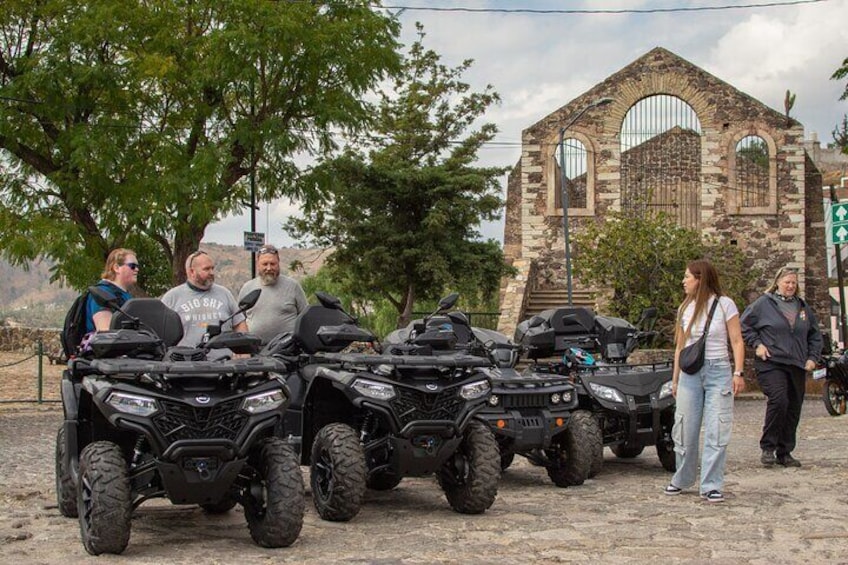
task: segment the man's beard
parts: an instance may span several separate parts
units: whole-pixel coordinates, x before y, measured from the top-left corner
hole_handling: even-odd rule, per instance
[[[266,286],[275,284],[278,278],[279,274],[277,273],[260,273],[260,280],[261,284]]]

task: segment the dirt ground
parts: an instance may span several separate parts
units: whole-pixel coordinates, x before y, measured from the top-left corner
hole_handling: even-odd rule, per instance
[[[286,563],[373,563],[383,565],[430,563],[633,563],[757,563],[848,562],[848,417],[829,417],[819,397],[811,397],[805,403],[796,455],[804,464],[801,469],[761,468],[757,443],[765,406],[762,399],[755,395],[736,402],[733,440],[729,452],[725,504],[703,503],[694,490],[673,498],[661,494],[670,477],[661,467],[652,448],[632,460],[616,459],[607,449],[603,472],[582,486],[563,489],[553,487],[543,469],[533,467],[521,458],[502,477],[496,502],[484,515],[468,516],[452,512],[433,479],[405,479],[395,491],[368,493],[363,511],[349,523],[322,522],[308,499],[304,527],[293,547],[268,551],[252,544],[240,507],[223,516],[207,516],[195,506],[173,506],[163,501],[147,502],[134,512],[132,536],[123,556],[88,557],[80,543],[77,520],[62,518],[55,505],[53,443],[62,417],[60,404],[0,403],[0,563],[30,564],[65,563],[124,563],[128,564],[281,562]],[[14,369],[0,368],[0,399],[34,397],[34,368],[23,366]],[[44,399],[58,399],[58,367],[47,367]],[[0,354],[0,366],[7,362],[7,354]]]

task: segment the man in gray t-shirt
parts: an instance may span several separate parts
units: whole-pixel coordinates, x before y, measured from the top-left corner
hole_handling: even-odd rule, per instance
[[[231,292],[225,287],[214,283],[214,262],[208,254],[198,250],[190,255],[185,264],[187,279],[186,283],[173,288],[166,292],[161,299],[164,304],[179,314],[183,324],[184,336],[178,345],[193,347],[200,343],[208,325],[215,324],[230,317],[238,310],[238,306]],[[244,314],[238,314],[221,329],[227,330],[232,329],[236,331],[247,332],[247,327]]]
[[[256,306],[247,311],[247,322],[251,333],[258,335],[266,343],[280,333],[293,331],[295,319],[308,305],[304,291],[296,280],[280,274],[279,253],[273,245],[266,245],[258,251],[256,262],[258,276],[245,283],[239,293],[239,301],[249,292],[258,288],[262,290]]]

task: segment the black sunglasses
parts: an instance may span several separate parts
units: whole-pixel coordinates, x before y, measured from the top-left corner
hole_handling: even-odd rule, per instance
[[[133,262],[129,262],[124,264],[129,267],[132,270],[138,270],[140,266],[138,263]]]
[[[264,246],[258,250],[257,256],[258,255],[269,254],[278,255],[278,250],[273,246]]]

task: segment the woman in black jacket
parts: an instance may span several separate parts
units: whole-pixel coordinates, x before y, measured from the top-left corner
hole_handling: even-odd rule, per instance
[[[776,463],[788,467],[800,467],[801,463],[790,455],[796,445],[796,433],[804,397],[806,372],[815,369],[822,350],[823,340],[813,311],[798,294],[798,269],[783,267],[777,273],[773,283],[765,293],[745,309],[740,319],[744,340],[755,352],[754,364],[759,385],[768,400],[760,446],[762,450],[761,463],[769,467]]]

